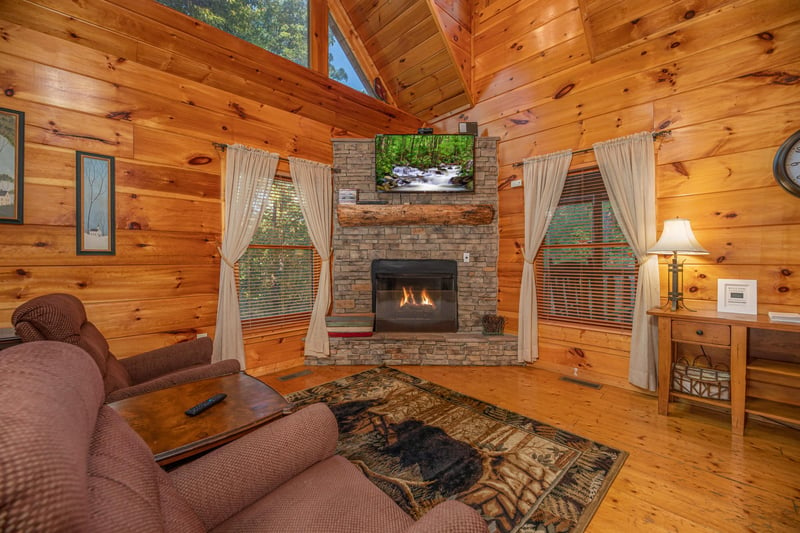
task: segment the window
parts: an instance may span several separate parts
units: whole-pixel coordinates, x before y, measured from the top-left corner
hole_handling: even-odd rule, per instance
[[[346,85],[358,91],[374,97],[375,96],[368,79],[363,72],[340,30],[336,24],[332,16],[328,16],[329,33],[329,77]]]
[[[320,261],[312,246],[294,187],[288,178],[275,177],[268,203],[252,241],[247,250],[237,264],[241,320],[244,330],[279,325],[284,328],[308,323],[316,293],[320,267]]]
[[[160,3],[283,57],[303,66],[309,66],[308,49],[308,0],[158,0]]]
[[[559,202],[535,263],[538,310],[540,318],[580,324],[590,324],[625,329],[631,329],[638,271],[635,258],[616,221],[599,170],[593,168],[569,173]]]

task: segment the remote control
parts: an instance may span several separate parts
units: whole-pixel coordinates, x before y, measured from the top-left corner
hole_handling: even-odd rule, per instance
[[[228,394],[222,393],[218,393],[209,398],[186,410],[185,414],[189,416],[195,416],[206,410],[212,406],[220,402],[226,398]]]

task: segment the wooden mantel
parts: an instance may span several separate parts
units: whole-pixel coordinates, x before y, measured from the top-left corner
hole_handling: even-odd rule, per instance
[[[482,225],[491,223],[494,217],[494,209],[491,205],[485,204],[472,205],[468,204],[418,204],[396,205],[350,204],[340,204],[337,209],[338,219],[341,226],[403,225]]]

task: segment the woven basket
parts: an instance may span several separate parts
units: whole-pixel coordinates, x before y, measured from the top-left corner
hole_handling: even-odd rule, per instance
[[[503,335],[504,331],[505,320],[504,316],[487,314],[482,316],[482,334],[488,336],[497,335],[495,336]]]
[[[706,355],[700,355],[690,364],[686,358],[681,357],[673,364],[672,373],[672,390],[700,397],[722,400],[730,400],[730,373],[728,367],[722,364],[717,364],[712,368],[711,362]]]

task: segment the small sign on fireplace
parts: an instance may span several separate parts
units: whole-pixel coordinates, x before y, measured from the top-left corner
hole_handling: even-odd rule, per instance
[[[358,197],[358,189],[340,189],[338,193],[339,195],[339,204],[353,204],[357,203]]]

